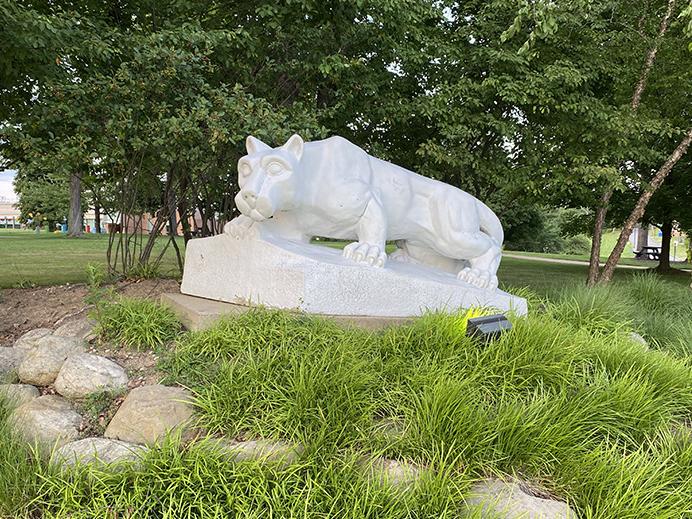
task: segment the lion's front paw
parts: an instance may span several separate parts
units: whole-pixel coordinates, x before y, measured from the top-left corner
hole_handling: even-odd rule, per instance
[[[487,271],[467,267],[458,273],[457,277],[461,280],[473,285],[479,288],[483,288],[493,290],[498,287],[498,281],[497,276],[491,274]]]
[[[257,237],[257,229],[253,220],[245,215],[241,215],[228,222],[224,227],[224,233],[230,235],[238,240],[244,239],[248,239]]]
[[[371,244],[364,242],[352,242],[343,249],[343,256],[356,262],[363,263],[377,267],[383,267],[386,261],[386,253],[380,246]]]

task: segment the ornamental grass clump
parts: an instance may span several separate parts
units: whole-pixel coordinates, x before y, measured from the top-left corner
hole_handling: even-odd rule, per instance
[[[174,313],[168,307],[146,299],[119,297],[114,300],[104,302],[98,305],[95,316],[98,322],[98,331],[103,338],[135,349],[156,349],[174,340],[181,330],[182,325]]]
[[[34,450],[14,433],[10,416],[15,403],[8,401],[0,392],[0,518],[28,517],[28,512],[31,508],[29,504],[38,492],[42,475],[50,474],[49,469],[42,465],[38,452]]]
[[[51,473],[46,465],[34,465],[39,477],[23,487],[11,475],[3,488],[9,506],[0,509],[9,516],[82,517],[242,517],[451,518],[484,516],[468,514],[463,501],[474,481],[491,477],[518,478],[539,495],[562,499],[582,518],[676,519],[692,515],[692,362],[666,346],[646,348],[628,336],[641,322],[632,308],[614,307],[616,290],[627,296],[627,287],[614,285],[611,291],[580,289],[574,298],[566,288],[558,300],[532,301],[528,317],[510,316],[514,328],[488,343],[465,337],[466,322],[473,313],[450,315],[432,313],[406,325],[373,332],[340,326],[320,318],[259,309],[224,319],[205,331],[182,333],[163,354],[159,369],[167,375],[166,384],[183,384],[195,394],[199,429],[230,439],[267,439],[301,446],[297,460],[289,465],[248,462],[231,463],[200,441],[182,444],[175,436],[147,453],[141,465],[122,472]],[[378,484],[363,468],[385,457],[387,462],[414,465],[420,477],[407,493]],[[18,466],[17,449],[4,449],[0,435],[0,468]],[[644,297],[653,306],[660,292]],[[22,493],[9,494],[16,485]]]
[[[635,332],[643,336],[651,347],[668,351],[682,357],[692,356],[692,289],[673,283],[664,281],[660,276],[652,273],[642,273],[631,276],[626,283],[618,282],[603,286],[589,287],[582,285],[569,285],[557,291],[540,305],[554,318],[574,329],[586,329],[592,332],[608,334],[612,332],[630,333]]]

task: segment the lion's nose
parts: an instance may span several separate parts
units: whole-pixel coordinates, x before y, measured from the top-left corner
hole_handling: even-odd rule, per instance
[[[242,195],[244,200],[249,203],[253,204],[256,202],[257,196],[254,192],[249,190],[245,190]]]

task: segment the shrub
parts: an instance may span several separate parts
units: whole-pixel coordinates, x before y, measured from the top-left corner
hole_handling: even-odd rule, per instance
[[[181,323],[173,312],[167,307],[146,299],[121,297],[111,301],[106,301],[97,306],[96,317],[100,334],[105,338],[129,347],[149,349],[154,349],[172,341],[181,330]]]
[[[108,275],[105,266],[101,264],[89,263],[86,267],[87,284],[91,290],[100,288],[108,279]]]
[[[138,263],[127,271],[126,277],[130,279],[154,279],[162,277],[158,263]]]

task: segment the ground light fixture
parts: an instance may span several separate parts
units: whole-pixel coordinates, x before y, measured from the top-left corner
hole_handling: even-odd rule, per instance
[[[486,343],[496,339],[503,333],[512,329],[512,323],[502,314],[494,314],[492,315],[477,317],[469,319],[467,324],[466,335],[473,338],[478,339]]]

